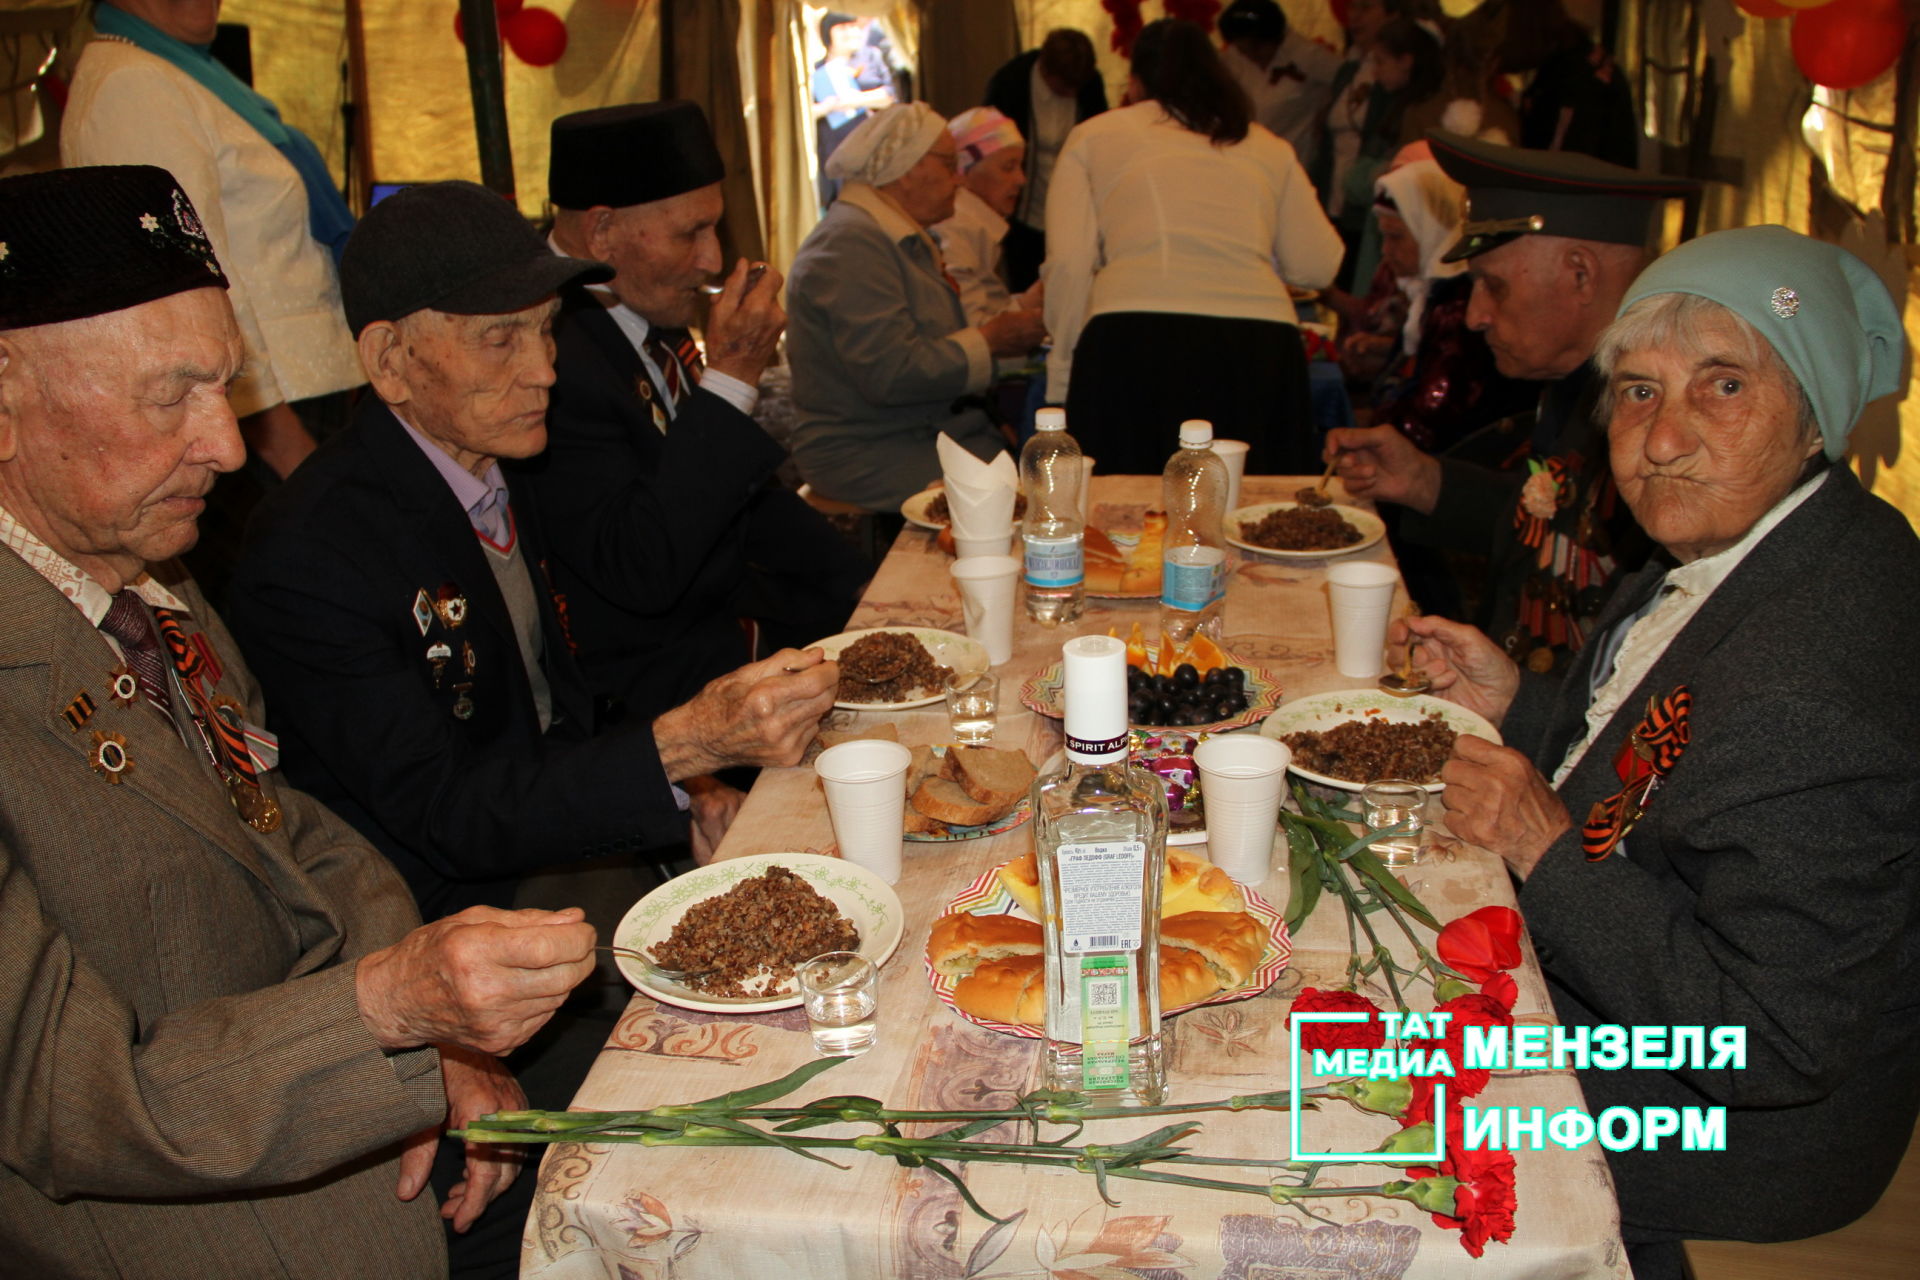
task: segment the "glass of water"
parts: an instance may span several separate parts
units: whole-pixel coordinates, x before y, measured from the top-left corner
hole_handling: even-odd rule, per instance
[[[817,956],[801,963],[796,970],[815,1050],[824,1056],[857,1055],[871,1048],[876,1039],[877,969],[871,961],[854,952],[837,951]]]
[[[956,671],[945,680],[944,691],[953,739],[960,744],[985,745],[993,740],[997,724],[998,678],[991,672]]]
[[[1429,793],[1421,784],[1399,780],[1383,780],[1366,785],[1360,793],[1366,827],[1371,831],[1406,826],[1409,830],[1375,842],[1370,847],[1386,866],[1396,868],[1414,865],[1419,861],[1423,845],[1424,815]]]

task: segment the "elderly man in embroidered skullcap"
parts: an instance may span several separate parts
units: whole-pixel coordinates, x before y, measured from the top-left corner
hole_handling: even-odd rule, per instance
[[[834,153],[829,170],[845,182],[839,199],[800,248],[788,290],[789,346],[798,416],[792,448],[802,473],[818,494],[875,511],[890,512],[940,474],[935,441],[942,432],[984,459],[1005,447],[977,399],[994,378],[996,357],[1025,357],[1044,337],[1044,321],[1035,311],[1010,310],[975,326],[967,320],[959,290],[929,229],[952,216],[959,187],[958,146],[942,116],[915,102],[875,112]]]
[[[956,194],[954,214],[932,228],[951,275],[958,285],[963,306],[970,323],[979,324],[1016,307],[1038,310],[1044,298],[1043,286],[1037,284],[1016,298],[1007,287],[1003,245],[1026,178],[1023,166],[1025,145],[1015,124],[992,107],[975,107],[959,114],[947,126],[957,145],[957,162],[963,185]]]
[[[40,1276],[432,1276],[449,1268],[440,1218],[462,1234],[514,1179],[518,1160],[437,1142],[441,1126],[525,1101],[495,1057],[528,1039],[592,965],[593,931],[574,913],[466,911],[423,928],[401,878],[354,829],[281,779],[258,688],[232,639],[179,564],[215,476],[240,466],[244,450],[228,394],[246,350],[211,245],[184,191],[158,167],[80,168],[0,179],[0,606],[8,620],[0,679],[0,981],[0,1255],[9,1274]],[[422,1198],[439,1145],[452,1171]]]
[[[1920,624],[1920,542],[1899,512],[1867,493],[1840,460],[1864,405],[1901,388],[1901,317],[1878,277],[1852,254],[1777,226],[1709,234],[1674,251],[1639,276],[1597,349],[1611,470],[1622,496],[1661,552],[1623,585],[1564,681],[1524,673],[1478,631],[1437,618],[1396,625],[1397,641],[1419,636],[1437,687],[1500,725],[1508,747],[1462,735],[1441,777],[1451,830],[1498,853],[1513,873],[1563,1025],[1737,1028],[1744,1034],[1744,1059],[1717,1061],[1676,1036],[1671,1070],[1583,1071],[1589,1108],[1725,1106],[1725,1151],[1638,1148],[1610,1153],[1636,1276],[1677,1276],[1680,1238],[1788,1239],[1836,1229],[1871,1207],[1906,1150],[1920,1095],[1920,686],[1906,676]]]

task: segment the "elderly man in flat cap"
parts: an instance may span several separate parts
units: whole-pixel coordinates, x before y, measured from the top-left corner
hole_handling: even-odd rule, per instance
[[[1005,447],[977,398],[994,379],[996,358],[1026,356],[1044,337],[1044,318],[1036,311],[1015,309],[971,325],[930,228],[952,216],[959,188],[958,147],[943,118],[919,102],[874,112],[836,149],[828,170],[846,181],[839,199],[804,242],[795,261],[789,296],[793,319],[789,341],[799,422],[794,433],[794,457],[811,487],[826,497],[889,514],[941,473],[935,441],[942,433],[986,460]]]
[[[709,284],[723,267],[717,227],[724,211],[722,162],[703,112],[691,102],[667,101],[604,108],[560,117],[552,126],[552,247],[570,257],[605,261],[616,273],[607,283],[565,286],[555,324],[555,369],[545,453],[511,466],[544,509],[553,581],[568,602],[569,640],[594,692],[633,716],[649,717],[689,697],[711,678],[783,644],[803,644],[842,629],[872,569],[820,514],[772,480],[786,452],[754,423],[758,383],[786,320],[777,300],[781,278],[761,264],[738,263],[724,285]],[[687,326],[704,323],[705,358]]]
[[[1591,362],[1596,342],[1649,257],[1665,201],[1698,190],[1694,181],[1642,174],[1582,155],[1505,147],[1438,131],[1430,135],[1434,157],[1449,177],[1469,188],[1469,212],[1462,239],[1443,260],[1467,260],[1474,283],[1466,323],[1484,334],[1501,375],[1544,382],[1538,413],[1491,424],[1440,459],[1422,452],[1395,428],[1339,429],[1329,433],[1325,451],[1352,493],[1406,506],[1398,528],[1413,543],[1487,556],[1490,563],[1482,625],[1517,661],[1538,672],[1562,671],[1583,642],[1618,576],[1643,562],[1649,545],[1613,485],[1592,413],[1604,384]]]
[[[448,1269],[441,1216],[462,1232],[513,1177],[516,1163],[472,1149],[439,1208],[422,1196],[441,1123],[520,1104],[521,1094],[494,1059],[531,1036],[592,964],[593,931],[574,913],[467,911],[423,928],[400,877],[352,827],[280,780],[256,685],[237,647],[173,557],[193,544],[206,492],[245,456],[227,393],[244,356],[221,268],[189,200],[163,169],[79,168],[0,180],[0,605],[9,621],[0,666],[4,806],[0,874],[0,1245],[8,1273],[39,1276],[430,1276]]]
[[[343,259],[344,300],[374,392],[347,431],[320,449],[260,511],[236,580],[235,630],[267,688],[289,770],[373,839],[400,867],[422,904],[512,903],[529,873],[684,843],[689,822],[675,784],[730,765],[794,764],[832,698],[838,671],[817,652],[785,651],[716,680],[683,705],[599,731],[590,692],[571,654],[549,573],[543,510],[498,461],[535,455],[545,446],[557,290],[573,281],[607,279],[605,264],[557,256],[505,200],[470,182],[413,186],[383,201],[358,226]],[[631,902],[630,888],[587,905],[617,913]]]

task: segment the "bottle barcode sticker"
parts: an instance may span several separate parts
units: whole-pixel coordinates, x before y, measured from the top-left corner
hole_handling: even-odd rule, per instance
[[[1080,963],[1080,1010],[1083,1086],[1086,1090],[1124,1089],[1129,1085],[1132,967],[1128,957],[1122,956],[1084,957]]]
[[[1083,844],[1062,844],[1055,853],[1059,876],[1064,951],[1070,955],[1096,951],[1133,951],[1142,945],[1142,902],[1147,852],[1146,842],[1138,840]]]
[[[1057,588],[1074,586],[1084,581],[1084,553],[1082,535],[1075,534],[1062,537],[1024,536],[1024,580],[1032,586]]]

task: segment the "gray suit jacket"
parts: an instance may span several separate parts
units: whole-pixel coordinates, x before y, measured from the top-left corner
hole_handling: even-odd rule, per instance
[[[440,1119],[445,1105],[434,1051],[384,1055],[357,1016],[353,960],[400,937],[418,921],[409,894],[384,859],[316,801],[267,780],[286,816],[278,833],[256,834],[236,816],[208,763],[143,702],[121,707],[106,692],[116,654],[73,605],[14,554],[0,552],[0,827],[0,1116],[0,1272],[37,1276],[418,1277],[445,1272],[444,1243],[431,1195],[404,1205],[395,1198],[397,1140]],[[261,719],[257,690],[233,642],[189,581],[169,582],[225,668],[216,686]],[[90,765],[95,732],[120,734],[132,766],[117,786]],[[85,691],[96,707],[77,729],[62,714]]]
[[[1678,635],[1559,789],[1576,824],[1541,860],[1519,895],[1564,1024],[1745,1026],[1748,1049],[1744,1070],[1590,1070],[1581,1077],[1592,1114],[1611,1106],[1728,1107],[1725,1152],[1682,1152],[1671,1138],[1657,1151],[1610,1152],[1625,1225],[1634,1237],[1789,1239],[1837,1228],[1872,1206],[1906,1148],[1920,1098],[1920,686],[1908,677],[1920,621],[1920,542],[1900,515],[1836,467],[1819,490],[1751,551]],[[1578,827],[1592,804],[1620,789],[1613,758],[1654,698],[1684,685],[1691,691],[1691,741],[1618,853],[1596,864],[1584,859]],[[1595,645],[1584,650],[1562,686],[1528,680],[1502,730],[1549,775],[1581,726]],[[1622,584],[1601,626],[1648,600],[1668,566],[1654,563]]]

